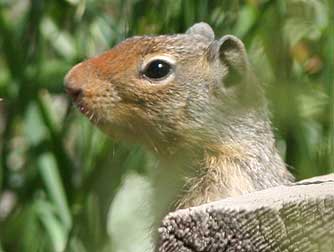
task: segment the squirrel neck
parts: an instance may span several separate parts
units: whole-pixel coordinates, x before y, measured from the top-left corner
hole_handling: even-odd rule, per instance
[[[224,137],[216,136],[216,140],[202,145],[203,147],[193,151],[182,150],[168,156],[160,156],[160,164],[154,175],[154,197],[157,204],[154,208],[158,222],[160,222],[161,218],[170,211],[181,208],[185,208],[195,206],[228,197],[235,196],[278,185],[289,183],[291,177],[285,167],[284,163],[275,147],[273,134],[268,119],[261,122],[258,118],[255,125],[249,119],[244,123],[249,125],[239,132],[234,131],[233,125],[230,126],[231,134],[235,137]],[[240,121],[237,122],[240,129]]]

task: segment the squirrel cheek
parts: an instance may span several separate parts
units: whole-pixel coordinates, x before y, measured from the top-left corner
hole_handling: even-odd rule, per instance
[[[92,99],[95,95],[96,94],[92,91],[94,90],[89,89],[87,90],[85,90],[84,93],[84,97],[87,99]]]

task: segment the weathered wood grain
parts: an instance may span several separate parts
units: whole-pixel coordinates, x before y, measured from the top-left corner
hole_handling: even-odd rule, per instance
[[[159,231],[160,238],[159,245],[155,250],[161,252],[192,252],[203,251],[207,252],[230,251],[288,251],[315,252],[319,251],[334,252],[334,174],[318,177],[299,182],[290,186],[281,186],[234,198],[230,198],[204,205],[192,208],[177,211],[166,216]]]

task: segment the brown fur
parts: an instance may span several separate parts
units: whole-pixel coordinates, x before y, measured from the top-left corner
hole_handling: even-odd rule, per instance
[[[202,23],[194,25],[186,34],[175,35],[134,37],[126,40],[104,54],[83,62],[73,68],[66,77],[66,85],[72,95],[74,90],[81,90],[81,94],[75,101],[80,110],[95,124],[112,137],[143,144],[156,153],[161,161],[154,174],[155,196],[153,201],[158,223],[162,216],[172,209],[190,207],[226,197],[238,195],[289,182],[292,178],[276,150],[265,100],[262,90],[249,66],[247,56],[242,42],[236,38],[228,35],[219,40],[213,40],[214,34],[208,25]],[[148,58],[161,56],[169,57],[176,62],[173,75],[164,82],[156,82],[142,77],[140,68]]]

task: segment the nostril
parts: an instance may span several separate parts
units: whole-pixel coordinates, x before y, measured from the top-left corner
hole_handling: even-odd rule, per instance
[[[66,89],[67,94],[71,96],[71,97],[75,102],[83,96],[84,91],[82,87],[84,82],[85,82],[83,76],[85,76],[85,72],[83,72],[82,67],[82,63],[75,65],[72,69],[69,70],[64,79],[65,91]]]
[[[82,93],[83,92],[81,88],[77,87],[73,87],[67,86],[65,88],[67,93],[72,97],[75,102],[81,95]]]

